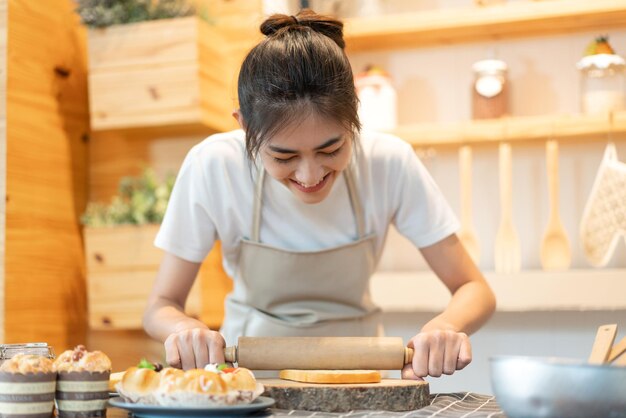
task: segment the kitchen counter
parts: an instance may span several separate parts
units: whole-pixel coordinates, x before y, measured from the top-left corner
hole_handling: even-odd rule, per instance
[[[442,394],[431,394],[431,404],[424,408],[410,412],[364,411],[353,411],[346,413],[324,413],[298,410],[292,411],[288,410],[272,409],[250,415],[252,417],[281,417],[285,416],[296,417],[329,417],[373,418],[392,417],[415,418],[425,418],[437,416],[439,418],[506,418],[493,396],[482,395],[469,392],[462,393]],[[116,408],[109,408],[107,412],[107,418],[126,418],[130,415],[124,410]]]

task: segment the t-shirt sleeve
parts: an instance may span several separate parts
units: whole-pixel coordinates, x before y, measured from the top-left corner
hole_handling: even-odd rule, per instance
[[[199,149],[196,145],[187,155],[177,176],[163,221],[154,242],[154,246],[188,261],[199,263],[203,261],[215,242],[217,233],[211,211],[209,187],[206,177],[205,166],[200,157]]]
[[[459,223],[454,213],[437,185],[427,170],[415,154],[409,144],[405,144],[407,149],[401,154],[395,177],[397,182],[394,189],[395,194],[391,200],[395,205],[396,209],[392,221],[400,233],[420,248],[434,244],[454,233],[459,229]]]

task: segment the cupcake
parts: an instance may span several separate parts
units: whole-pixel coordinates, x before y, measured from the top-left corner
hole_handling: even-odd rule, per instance
[[[84,345],[79,345],[73,350],[68,350],[61,354],[54,362],[54,369],[57,373],[57,383],[56,398],[59,417],[104,417],[106,413],[106,408],[108,397],[108,385],[111,368],[111,362],[107,355],[99,351],[88,352]]]
[[[56,384],[56,374],[53,369],[53,364],[51,360],[40,355],[24,354],[18,354],[0,365],[0,418],[7,418],[25,416],[36,418],[51,417],[54,407],[54,396]]]

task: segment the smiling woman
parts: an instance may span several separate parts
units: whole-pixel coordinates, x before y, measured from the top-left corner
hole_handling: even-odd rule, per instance
[[[224,361],[224,344],[235,345],[239,336],[382,336],[381,312],[370,297],[369,280],[375,270],[391,223],[418,248],[454,297],[446,310],[422,327],[407,344],[415,349],[414,362],[405,367],[404,376],[412,378],[454,373],[471,362],[471,348],[466,334],[479,328],[494,310],[494,295],[456,237],[458,222],[435,183],[407,143],[392,135],[361,131],[356,107],[358,103],[350,64],[344,51],[341,22],[305,9],[296,16],[273,15],[260,26],[265,39],[253,48],[242,64],[238,87],[240,108],[232,113],[242,129],[214,135],[191,149],[181,167],[162,226],[154,243],[165,252],[143,321],[148,334],[164,342],[168,364],[188,369]],[[198,267],[218,238],[222,243],[225,270],[233,279],[233,292],[226,297],[224,324],[220,330],[210,330],[201,321],[185,316],[183,308]]]

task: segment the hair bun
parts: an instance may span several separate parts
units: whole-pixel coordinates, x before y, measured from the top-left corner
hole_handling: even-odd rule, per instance
[[[263,34],[267,36],[271,36],[279,32],[287,31],[291,29],[307,27],[330,38],[341,48],[345,49],[345,42],[343,38],[343,23],[340,21],[330,16],[320,15],[309,9],[303,9],[297,15],[292,16],[281,14],[275,14],[270,16],[261,24],[260,29]]]

